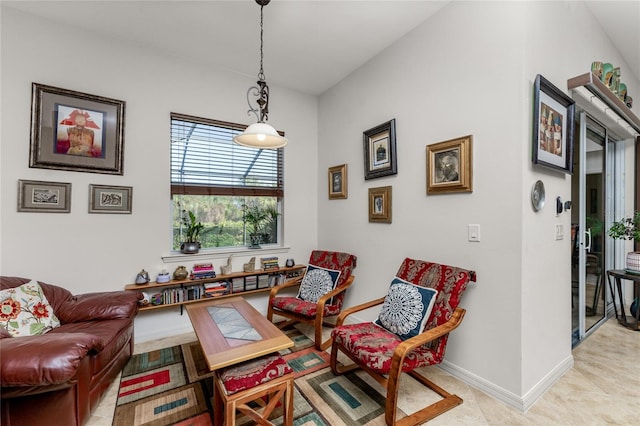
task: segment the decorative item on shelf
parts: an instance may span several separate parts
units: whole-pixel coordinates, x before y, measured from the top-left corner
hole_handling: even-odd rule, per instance
[[[147,284],[150,280],[148,272],[143,269],[137,274],[135,281],[135,283],[140,285],[145,284]]]
[[[162,272],[157,275],[156,282],[159,283],[165,283],[170,281],[170,275],[167,271],[163,269]]]
[[[139,305],[144,306],[150,305],[151,297],[147,292],[142,292],[142,294],[143,298],[138,301]]]
[[[182,225],[186,227],[186,237],[185,241],[181,243],[181,247],[180,251],[185,254],[193,254],[198,253],[201,246],[199,239],[199,235],[204,227],[204,225],[196,219],[195,214],[191,211],[182,210]]]
[[[270,0],[255,0],[260,7],[260,66],[258,77],[257,86],[250,87],[247,92],[247,101],[250,108],[248,113],[253,113],[259,121],[249,126],[241,133],[234,137],[234,142],[240,145],[253,148],[266,149],[275,149],[284,147],[288,142],[286,138],[278,133],[271,125],[267,123],[269,111],[269,88],[266,82],[263,67],[263,7],[269,4]],[[252,105],[251,95],[257,98],[254,102],[258,105]]]
[[[608,235],[614,239],[618,239],[640,241],[640,211],[636,211],[632,217],[626,217],[614,222],[608,231]],[[628,252],[626,258],[626,265],[625,270],[627,273],[640,274],[640,252]]]
[[[249,261],[249,262],[244,264],[243,267],[243,271],[246,272],[251,272],[255,271],[255,257],[252,257]]]
[[[163,297],[162,293],[156,293],[150,296],[150,303],[153,305],[162,305],[163,303]]]
[[[273,229],[277,223],[277,219],[278,213],[275,208],[267,206],[262,206],[256,203],[249,205],[245,204],[242,206],[244,218],[244,222],[248,225],[250,242],[249,248],[253,249],[257,249],[261,248],[260,243],[267,242],[272,229]]]
[[[287,259],[285,264],[287,268],[288,267],[293,267],[295,264],[295,262],[293,258],[288,258],[290,259]]]
[[[188,271],[185,266],[178,266],[175,270],[173,274],[174,279],[177,280],[185,280],[188,276],[189,275]]]
[[[604,63],[597,61],[593,61],[591,67],[591,72],[608,88],[630,109],[632,108],[633,100],[627,93],[627,89],[626,84],[621,81],[621,72],[620,67],[616,67],[609,63]]]
[[[230,255],[227,260],[227,264],[220,267],[221,273],[223,275],[227,275],[231,273],[232,273],[232,259],[233,255]]]

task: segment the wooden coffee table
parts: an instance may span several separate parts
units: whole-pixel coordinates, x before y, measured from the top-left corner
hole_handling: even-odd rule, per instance
[[[211,371],[292,347],[293,341],[241,297],[232,297],[208,302],[187,305],[187,311],[206,360],[208,366]]]

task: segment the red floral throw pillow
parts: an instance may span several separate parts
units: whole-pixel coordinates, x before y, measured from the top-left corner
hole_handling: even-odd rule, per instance
[[[14,337],[40,335],[60,326],[60,321],[55,315],[52,308],[37,281],[33,280],[18,287],[8,289],[0,291],[0,324]]]

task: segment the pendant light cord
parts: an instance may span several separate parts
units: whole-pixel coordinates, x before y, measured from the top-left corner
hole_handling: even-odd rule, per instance
[[[264,5],[261,5],[260,26],[260,68],[259,72],[258,77],[260,80],[264,81],[265,79],[263,68],[263,56],[264,58],[263,51],[263,11]]]

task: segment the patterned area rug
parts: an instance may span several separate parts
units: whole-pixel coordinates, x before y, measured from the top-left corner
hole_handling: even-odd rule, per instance
[[[113,422],[113,426],[146,426],[186,425],[203,426],[212,424],[212,374],[206,367],[203,354],[197,341],[133,356],[123,370]],[[365,382],[357,374],[349,373],[343,376],[335,376],[328,367],[329,353],[315,350],[313,342],[295,328],[285,331],[295,343],[294,348],[281,352],[295,373],[294,414],[294,426],[319,426],[384,425],[384,397]],[[282,411],[276,408],[271,419],[275,424],[282,424]],[[244,419],[239,419],[238,425],[251,423]]]

